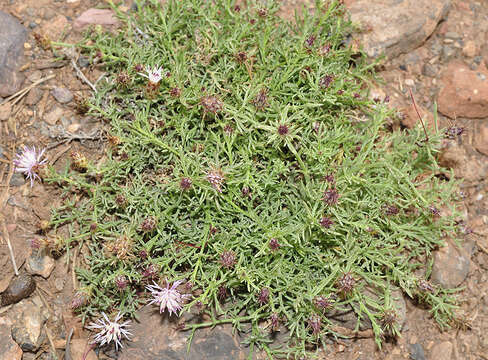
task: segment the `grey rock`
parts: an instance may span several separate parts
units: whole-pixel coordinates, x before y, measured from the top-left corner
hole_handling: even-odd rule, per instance
[[[21,186],[25,184],[25,180],[24,176],[20,173],[14,173],[10,181],[10,186]]]
[[[13,94],[19,90],[24,80],[24,75],[18,71],[24,60],[24,49],[23,45],[27,38],[27,31],[19,22],[16,18],[4,12],[0,11],[0,22],[1,26],[0,37],[0,97],[6,97]]]
[[[411,344],[410,347],[410,357],[408,357],[412,360],[426,360],[424,350],[421,344],[417,343],[415,344]]]
[[[29,28],[33,29],[37,27],[39,25],[35,22],[30,22],[29,24]]]
[[[11,334],[11,323],[8,319],[4,318],[0,318],[0,360],[19,360],[23,359],[22,351],[18,344],[13,341]]]
[[[450,8],[451,0],[384,0],[380,1],[362,0],[357,0],[349,6],[352,21],[370,27],[372,31],[363,32],[360,36],[360,41],[369,57],[376,57],[384,53],[390,57],[394,57],[402,53],[406,53],[420,46],[432,33],[440,20],[446,16]]]
[[[431,350],[431,354],[430,358],[433,359],[451,360],[452,358],[453,349],[453,345],[452,343],[448,341],[444,341],[435,345],[434,346]]]
[[[0,158],[3,158],[1,159],[5,158],[4,155],[4,150],[2,146],[0,146]]]
[[[83,68],[88,67],[90,64],[90,59],[88,57],[84,56],[80,56],[77,61],[79,66]]]
[[[27,274],[22,274],[17,277],[13,278],[10,283],[6,290],[1,294],[1,300],[0,302],[2,306],[13,304],[31,295],[36,288],[36,284],[34,280],[31,275]]]
[[[73,95],[71,91],[66,88],[62,87],[56,87],[50,92],[53,96],[58,102],[62,104],[67,103],[73,100]]]
[[[441,59],[444,62],[446,62],[450,60],[454,57],[456,53],[456,49],[450,46],[446,45],[442,46]]]
[[[465,250],[452,243],[451,241],[447,241],[446,246],[436,251],[434,255],[434,262],[431,277],[431,281],[436,284],[440,285],[445,288],[454,288],[462,284],[462,283],[466,278],[470,269],[470,260],[469,256],[465,251]]]
[[[458,33],[454,32],[447,32],[445,35],[446,38],[456,40],[456,39],[460,39],[461,37]]]
[[[12,322],[12,336],[15,341],[20,346],[23,351],[27,351],[34,352],[38,350],[45,339],[45,334],[43,330],[43,327],[49,315],[47,311],[44,307],[39,297],[36,296],[32,299],[26,299],[14,305],[9,312],[9,316]]]
[[[422,69],[422,74],[426,76],[431,77],[433,78],[437,76],[438,72],[438,71],[437,67],[429,63],[425,63]]]

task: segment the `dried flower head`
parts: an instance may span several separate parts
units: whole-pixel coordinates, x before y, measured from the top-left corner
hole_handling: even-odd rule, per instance
[[[34,146],[32,147],[24,146],[22,153],[16,155],[16,157],[13,161],[14,166],[16,172],[21,172],[25,174],[31,183],[32,188],[34,181],[36,178],[40,180],[38,173],[40,169],[47,161],[47,159],[43,159],[45,149],[38,152]]]
[[[281,136],[286,136],[289,132],[289,128],[288,126],[284,124],[280,124],[278,127],[278,134]]]
[[[257,109],[262,111],[263,110],[268,107],[268,90],[264,88],[260,90],[256,96],[253,101],[253,104],[256,108]]]
[[[181,95],[181,91],[180,88],[176,87],[172,87],[174,88],[171,88],[169,92],[172,97],[176,98],[180,96]]]
[[[340,293],[344,296],[346,296],[350,294],[353,290],[355,285],[356,285],[356,281],[350,272],[347,272],[342,275],[337,281],[337,286],[339,293]]]
[[[247,186],[243,186],[241,191],[242,197],[246,197],[250,199],[252,198],[252,195],[249,187]]]
[[[258,303],[262,306],[268,303],[269,302],[269,298],[270,292],[268,288],[264,287],[263,287],[258,294],[258,298],[257,299]]]
[[[192,180],[189,178],[185,177],[180,180],[180,188],[183,190],[187,190],[191,188],[192,184]]]
[[[143,270],[142,275],[144,278],[151,279],[156,277],[158,272],[158,269],[156,265],[152,264],[150,264]]]
[[[240,64],[241,64],[245,63],[248,58],[247,53],[243,51],[241,51],[236,54],[235,55],[235,60]]]
[[[463,134],[465,130],[465,128],[461,127],[451,126],[449,127],[444,129],[444,132],[445,138],[453,140],[454,139],[455,139]]]
[[[147,75],[143,73],[139,73],[139,75],[140,75],[147,78],[148,79],[150,84],[155,85],[159,84],[162,78],[162,67],[155,66],[151,68],[147,65],[146,70]]]
[[[398,321],[398,317],[396,312],[393,310],[385,310],[382,315],[381,318],[381,322],[385,337],[390,337],[394,336],[395,330],[394,331],[395,326]]]
[[[319,310],[324,311],[332,306],[332,302],[329,298],[322,295],[318,296],[316,296],[313,301],[314,304]]]
[[[334,79],[333,76],[329,75],[327,75],[323,77],[319,80],[319,86],[324,89],[327,89],[330,85]]]
[[[330,44],[325,44],[321,46],[320,46],[318,50],[319,57],[320,56],[325,56],[329,54],[331,48]]]
[[[239,5],[235,5],[234,7],[234,11],[236,12],[240,12],[241,10],[240,6]]]
[[[219,192],[222,192],[222,186],[224,181],[224,177],[223,172],[219,169],[217,169],[213,168],[213,169],[208,172],[207,171],[206,177],[209,182],[213,188]]]
[[[131,255],[133,244],[131,239],[124,235],[120,237],[114,241],[108,242],[104,244],[104,248],[107,252],[116,256],[119,260],[123,260],[128,259]]]
[[[116,285],[119,290],[123,290],[127,287],[128,283],[129,283],[127,278],[123,275],[118,275],[114,280],[114,281]]]
[[[76,151],[74,151],[70,153],[70,157],[72,161],[72,165],[74,169],[81,171],[85,171],[87,169],[88,165],[88,161],[86,157],[80,152]]]
[[[121,144],[122,141],[121,140],[119,137],[112,135],[108,135],[107,138],[107,140],[109,144],[112,148],[114,148]]]
[[[230,124],[226,124],[223,129],[224,133],[228,136],[232,135],[233,131],[234,133],[234,129]]]
[[[130,84],[131,80],[131,79],[128,73],[124,71],[123,71],[119,73],[118,74],[116,78],[116,82],[119,86],[124,87],[126,87]]]
[[[126,206],[127,205],[127,201],[124,195],[120,194],[117,194],[115,198],[115,202],[117,205],[117,206],[122,208]]]
[[[217,296],[218,300],[222,303],[227,299],[228,293],[227,287],[223,285],[220,285],[217,292]]]
[[[206,113],[211,113],[215,114],[223,110],[223,103],[215,96],[204,96],[200,99],[200,103],[204,109],[205,114]]]
[[[84,291],[77,291],[73,296],[71,302],[71,309],[77,309],[86,304],[87,304],[88,300],[88,294]]]
[[[179,280],[174,282],[171,286],[169,282],[167,283],[165,289],[156,284],[146,286],[146,289],[151,292],[152,298],[148,304],[154,304],[158,305],[162,314],[165,309],[167,309],[170,315],[177,312],[181,310],[183,303],[186,299],[188,299],[192,296],[188,294],[181,294],[176,288],[184,281]]]
[[[361,97],[359,93],[354,93],[353,96],[355,99],[360,99]]]
[[[340,196],[336,189],[334,188],[330,188],[325,191],[323,196],[322,199],[327,205],[331,206],[337,204],[338,200]]]
[[[148,233],[154,231],[157,225],[157,220],[154,216],[150,216],[143,220],[143,221],[140,226],[141,231]]]
[[[121,340],[124,338],[130,341],[129,336],[133,335],[128,331],[130,321],[119,323],[123,315],[119,312],[115,318],[114,321],[110,321],[106,314],[102,311],[103,318],[99,319],[95,322],[90,323],[87,327],[87,329],[98,331],[93,340],[93,343],[97,343],[101,346],[114,342],[117,352],[119,347],[123,347]]]
[[[134,66],[134,70],[139,73],[140,71],[141,73],[144,69],[144,68],[142,64],[137,64],[135,65]]]
[[[272,251],[275,251],[279,249],[280,247],[280,245],[277,239],[275,238],[271,238],[269,242],[269,246]]]
[[[89,228],[91,233],[97,232],[96,231],[98,227],[98,224],[96,223],[91,223]]]
[[[434,290],[434,289],[433,285],[429,282],[423,279],[420,279],[418,282],[418,288],[423,292],[433,292]]]
[[[223,251],[220,257],[220,262],[223,268],[230,269],[234,267],[237,261],[236,258],[236,254],[231,250],[226,250],[224,251]]]
[[[263,18],[267,16],[268,13],[266,9],[261,8],[261,9],[258,10],[258,15]]]
[[[335,223],[328,217],[324,216],[319,220],[319,224],[323,227],[327,229],[331,227],[332,223],[333,224]]]
[[[328,174],[326,175],[325,175],[323,179],[330,184],[335,184],[335,178],[333,174]]]
[[[321,322],[321,318],[317,315],[312,315],[308,320],[308,327],[312,330],[312,334],[317,337],[320,333],[322,326]]]

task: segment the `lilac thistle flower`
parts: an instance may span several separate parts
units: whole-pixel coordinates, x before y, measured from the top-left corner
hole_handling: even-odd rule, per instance
[[[45,150],[44,148],[41,152],[37,152],[34,146],[32,147],[24,146],[23,153],[15,155],[18,156],[12,161],[15,167],[15,171],[24,173],[31,182],[31,188],[33,185],[35,178],[40,179],[37,173],[40,167],[46,163],[47,159],[41,160],[44,154]]]
[[[149,82],[154,85],[156,85],[161,81],[162,77],[162,67],[159,67],[155,66],[154,68],[150,68],[148,65],[146,68],[147,75],[142,73],[138,74],[142,76],[148,78]]]
[[[122,319],[122,314],[119,312],[115,318],[114,321],[110,321],[106,314],[102,311],[103,318],[99,319],[95,322],[90,323],[87,327],[87,329],[98,331],[93,340],[93,343],[97,343],[102,346],[111,342],[115,342],[116,351],[118,351],[119,345],[122,349],[123,346],[121,341],[124,336],[127,340],[130,340],[129,336],[133,335],[126,329],[129,325],[130,321],[127,321],[122,323],[118,322]]]
[[[187,294],[181,294],[176,288],[184,281],[179,280],[174,282],[172,286],[168,283],[165,288],[161,287],[154,282],[154,285],[146,286],[146,289],[150,291],[152,296],[152,300],[148,304],[155,304],[159,305],[161,314],[167,307],[169,314],[175,313],[180,310],[181,310],[183,301],[191,297],[191,295]]]

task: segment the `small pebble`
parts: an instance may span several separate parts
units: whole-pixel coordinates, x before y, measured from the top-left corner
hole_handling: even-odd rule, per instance
[[[33,29],[37,27],[39,25],[35,22],[30,22],[29,24],[29,28]]]
[[[425,355],[424,350],[421,344],[417,343],[410,345],[410,359],[413,360],[425,360]]]
[[[32,294],[36,288],[36,284],[34,280],[31,275],[25,273],[13,278],[10,283],[6,290],[2,293],[0,302],[1,306],[5,306],[16,303]]]
[[[28,50],[32,48],[32,47],[29,43],[25,42],[27,43],[24,43],[24,49]]]
[[[10,181],[10,186],[21,186],[25,184],[25,179],[23,175],[19,173],[14,173]]]
[[[83,68],[88,67],[90,65],[90,61],[88,57],[82,56],[80,56],[77,61],[79,66]]]
[[[66,88],[62,87],[55,87],[51,92],[51,93],[56,100],[60,103],[64,104],[69,102],[73,100],[73,95],[71,91]]]

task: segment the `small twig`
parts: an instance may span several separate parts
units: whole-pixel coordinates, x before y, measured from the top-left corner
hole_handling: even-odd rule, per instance
[[[20,90],[14,94],[7,98],[1,103],[2,105],[15,98],[19,97],[11,104],[14,105],[25,95],[33,88],[42,83],[55,77],[55,75],[54,74],[38,80],[23,89]]]
[[[16,276],[20,275],[19,274],[18,268],[16,262],[14,254],[10,240],[7,227],[6,226],[5,221],[3,218],[1,219],[2,225],[3,236],[7,243],[9,249],[11,260],[14,270]]]
[[[413,95],[411,88],[409,88],[410,95],[413,103],[414,108],[418,116],[421,123],[426,137],[426,140],[428,143],[429,139],[424,123],[422,118],[419,112],[414,98]]]
[[[77,290],[76,274],[75,270],[76,266],[76,264],[79,248],[77,247],[74,252],[72,263],[72,278],[73,290]]]
[[[71,145],[69,145],[62,149],[50,159],[49,163],[51,166],[55,164],[58,159],[65,153],[71,149]]]
[[[71,63],[73,67],[76,71],[78,77],[82,80],[96,93],[97,93],[97,89],[96,88],[86,77],[76,64],[75,60],[73,59],[71,59]]]

